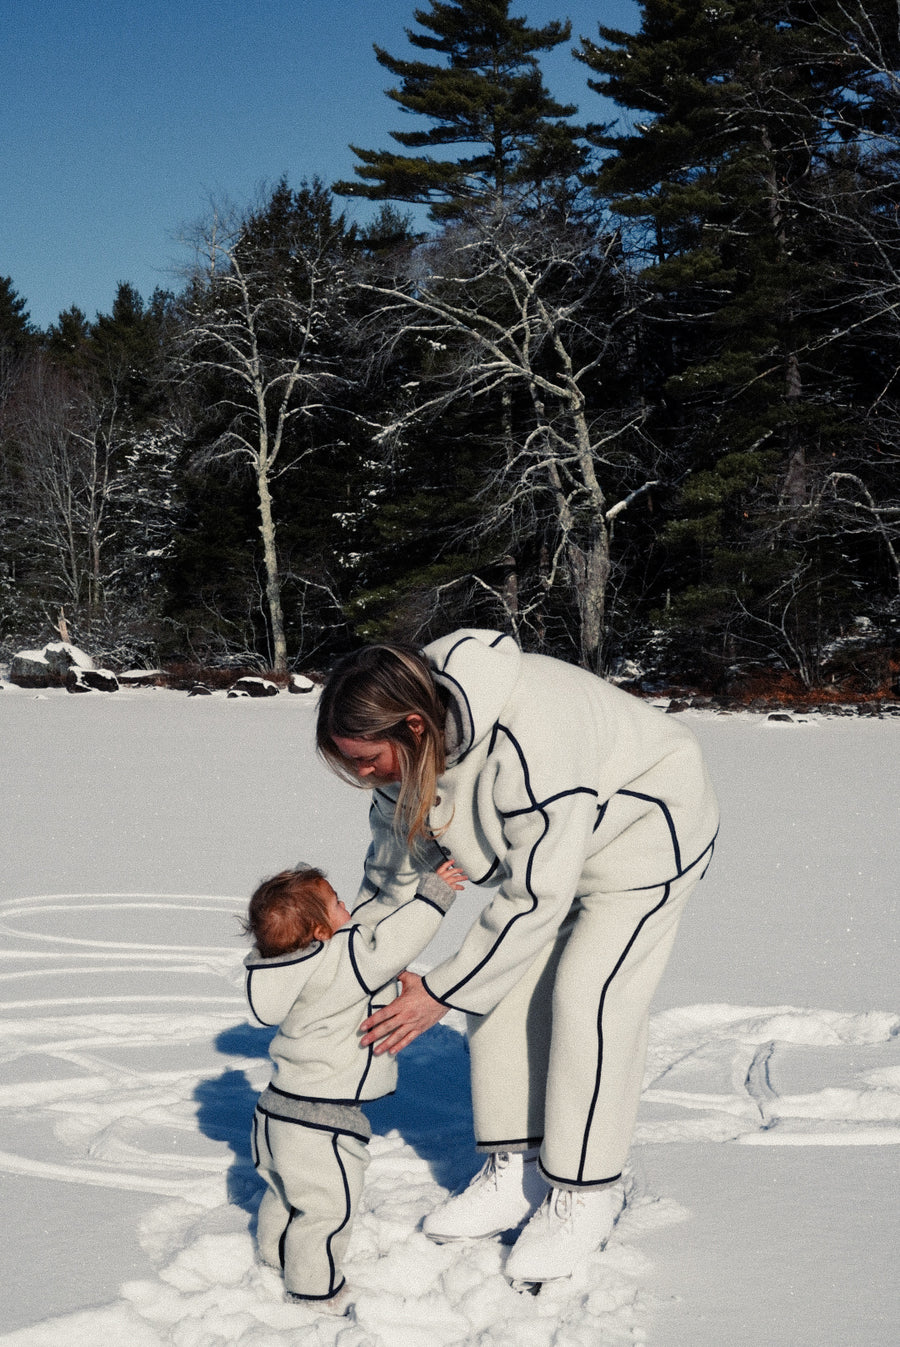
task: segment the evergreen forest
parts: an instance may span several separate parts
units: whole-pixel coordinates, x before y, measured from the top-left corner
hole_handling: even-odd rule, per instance
[[[808,691],[836,685],[871,694],[900,691],[900,19],[897,0],[644,0],[634,34],[599,25],[594,39],[574,37],[568,20],[530,26],[526,0],[428,0],[410,13],[411,60],[375,48],[399,126],[388,148],[358,144],[350,181],[282,180],[242,208],[212,209],[191,240],[193,264],[182,289],[144,296],[122,281],[108,315],[66,310],[47,331],[35,328],[13,277],[0,277],[0,660],[60,633],[112,667],[176,665],[314,671],[364,640],[423,642],[458,625],[510,630],[522,644],[644,688],[676,683],[723,693],[779,676]],[[579,108],[555,101],[544,83],[542,55],[566,47],[585,84]],[[597,94],[618,108],[614,122],[590,121]]]

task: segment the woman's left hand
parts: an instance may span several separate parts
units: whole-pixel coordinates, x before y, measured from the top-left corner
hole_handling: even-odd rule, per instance
[[[420,977],[405,970],[398,976],[403,990],[399,997],[367,1018],[361,1025],[364,1035],[360,1041],[363,1047],[375,1042],[374,1053],[380,1055],[387,1051],[394,1055],[446,1015],[449,1009],[429,994]]]

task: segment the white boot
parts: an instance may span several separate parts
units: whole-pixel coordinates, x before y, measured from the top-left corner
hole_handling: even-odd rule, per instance
[[[547,1192],[547,1184],[537,1170],[536,1153],[500,1152],[489,1155],[483,1167],[462,1193],[452,1197],[425,1218],[422,1229],[427,1236],[439,1243],[462,1239],[491,1236],[518,1226],[536,1210]]]
[[[600,1249],[606,1242],[624,1205],[624,1195],[621,1185],[596,1189],[580,1189],[572,1191],[553,1187],[520,1235],[507,1260],[505,1271],[507,1277],[514,1282],[540,1282],[571,1276],[576,1267],[590,1254]]]

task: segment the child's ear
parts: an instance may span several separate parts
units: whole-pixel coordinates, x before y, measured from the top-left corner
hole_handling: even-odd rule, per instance
[[[314,929],[313,934],[314,938],[320,941],[326,941],[330,939],[333,933],[327,926],[319,925]]]

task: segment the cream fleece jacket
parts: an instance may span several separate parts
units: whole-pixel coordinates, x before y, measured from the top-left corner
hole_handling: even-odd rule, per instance
[[[314,941],[306,948],[273,958],[263,958],[255,947],[245,959],[247,996],[253,1016],[261,1025],[280,1025],[269,1047],[275,1066],[271,1087],[294,1099],[352,1105],[390,1093],[396,1088],[397,1060],[389,1054],[374,1056],[373,1047],[361,1047],[359,1024],[373,1009],[394,999],[397,990],[393,979],[429,942],[456,895],[453,889],[435,874],[417,875],[414,893],[373,925],[354,923],[343,926],[327,941]]]
[[[503,998],[554,933],[576,898],[663,885],[708,861],[719,822],[716,801],[696,739],[685,724],[583,670],[553,658],[523,653],[509,635],[465,628],[433,643],[424,650],[438,684],[448,692],[447,764],[429,820],[443,848],[476,884],[498,887],[456,953],[426,975],[428,992],[444,1003],[477,1014],[487,1013]],[[376,789],[370,813],[372,841],[357,903],[374,903],[373,911],[404,901],[415,886],[415,864],[392,829],[397,787]]]

